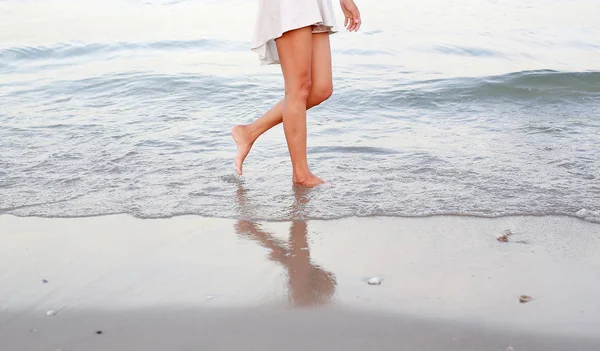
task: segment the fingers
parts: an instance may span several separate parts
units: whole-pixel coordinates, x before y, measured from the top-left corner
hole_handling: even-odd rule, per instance
[[[344,23],[344,27],[346,27],[348,31],[358,31],[362,23],[360,17],[352,18],[346,17]]]
[[[355,4],[353,0],[340,0],[341,7],[344,14],[345,15],[344,26],[347,30],[352,31],[358,31],[362,23],[362,22],[359,10]]]
[[[358,31],[360,27],[362,22],[361,21],[360,17],[356,18],[355,19],[355,23],[354,30],[357,31]]]
[[[351,17],[346,17],[345,22],[345,26],[348,31],[352,31],[354,28],[355,23],[354,19],[350,18]]]

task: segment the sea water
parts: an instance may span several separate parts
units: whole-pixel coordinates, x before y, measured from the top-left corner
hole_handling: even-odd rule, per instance
[[[281,125],[272,129],[257,141],[244,166],[244,175],[238,178],[232,161],[236,150],[229,131],[235,124],[252,122],[284,96],[280,66],[262,66],[250,50],[257,0],[182,1],[164,0],[114,0],[92,1],[56,0],[0,0],[0,212],[18,215],[62,217],[126,213],[141,217],[165,217],[183,214],[275,220],[356,216],[422,216],[445,214],[482,216],[562,214],[600,222],[600,0],[482,0],[358,1],[364,24],[358,33],[345,32],[339,4],[334,0],[339,32],[331,36],[334,94],[329,100],[308,112],[308,150],[310,167],[329,184],[302,194],[305,201],[300,213],[294,209],[299,197],[291,182],[291,166]]]

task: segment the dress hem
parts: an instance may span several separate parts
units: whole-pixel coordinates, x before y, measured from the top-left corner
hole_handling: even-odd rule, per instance
[[[325,23],[322,21],[318,21],[311,24],[296,26],[290,28],[283,31],[276,36],[265,40],[261,40],[259,44],[254,44],[251,46],[251,50],[259,55],[259,58],[261,65],[276,65],[281,63],[278,59],[271,59],[267,58],[267,44],[271,41],[273,41],[281,37],[284,33],[301,28],[308,27],[316,25],[322,25],[328,27],[329,31],[325,33],[327,33],[330,35],[337,33],[338,31],[335,24],[330,25]]]

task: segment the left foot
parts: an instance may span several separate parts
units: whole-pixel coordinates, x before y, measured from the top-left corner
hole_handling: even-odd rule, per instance
[[[238,175],[242,175],[242,166],[244,161],[246,157],[250,151],[254,141],[252,141],[247,131],[246,126],[239,125],[232,128],[232,136],[237,145],[237,153],[235,157],[235,164]]]

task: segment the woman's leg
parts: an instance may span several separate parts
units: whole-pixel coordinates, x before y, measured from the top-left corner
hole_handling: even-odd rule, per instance
[[[331,96],[333,87],[332,82],[331,54],[329,37],[329,33],[314,33],[312,37],[311,90],[307,100],[306,108],[309,109],[321,103],[326,100]],[[261,117],[255,121],[247,125],[241,125],[235,126],[232,130],[232,135],[237,145],[238,149],[235,161],[237,173],[242,175],[242,165],[254,142],[265,132],[283,121],[283,99]]]
[[[284,80],[285,94],[283,106],[283,126],[292,165],[294,183],[309,186],[315,186],[324,182],[310,172],[307,159],[307,137],[306,106],[312,85],[311,76],[312,48],[312,27],[305,27],[284,33],[281,37],[276,40],[277,48]]]

